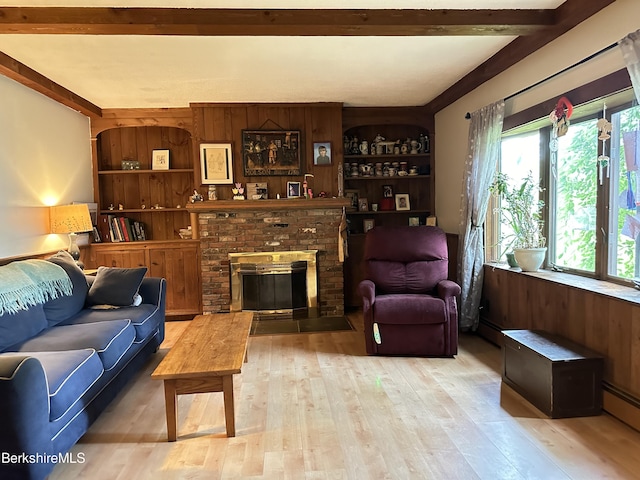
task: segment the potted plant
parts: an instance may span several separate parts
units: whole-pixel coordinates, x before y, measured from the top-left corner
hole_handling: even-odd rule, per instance
[[[530,173],[519,186],[509,187],[508,178],[504,173],[498,173],[490,187],[490,192],[500,198],[500,205],[496,210],[502,214],[502,221],[510,227],[511,232],[500,239],[504,250],[508,251],[512,248],[516,260],[522,271],[537,271],[544,261],[546,250],[546,239],[543,232],[543,224],[541,212],[545,202],[538,199],[539,187]]]

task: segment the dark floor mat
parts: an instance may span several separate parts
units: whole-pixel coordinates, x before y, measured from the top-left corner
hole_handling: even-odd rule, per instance
[[[281,320],[267,319],[262,319],[254,320],[251,329],[251,335],[270,335],[279,334],[302,333],[354,330],[346,316],[326,316],[320,317],[304,319],[292,319],[290,318]]]

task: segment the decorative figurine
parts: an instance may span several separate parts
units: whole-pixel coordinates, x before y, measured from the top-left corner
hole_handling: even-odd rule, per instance
[[[203,201],[203,196],[196,190],[194,190],[194,194],[190,197],[191,203],[194,203],[198,201]],[[158,208],[157,205],[156,208]]]
[[[233,195],[233,200],[243,200],[245,199],[244,192],[244,188],[243,188],[241,183],[235,183],[235,187],[232,190],[234,197]]]

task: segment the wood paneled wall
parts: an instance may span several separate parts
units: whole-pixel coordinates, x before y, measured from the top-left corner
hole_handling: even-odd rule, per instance
[[[291,181],[303,181],[305,172],[315,175],[308,182],[315,195],[324,190],[328,196],[338,196],[337,179],[338,165],[343,159],[342,103],[320,103],[318,104],[192,104],[194,127],[194,164],[196,168],[195,184],[202,193],[206,193],[207,185],[201,185],[199,151],[200,143],[231,142],[233,147],[233,176],[235,182],[250,183],[267,182],[269,198],[275,198],[277,193],[286,198],[286,182]],[[299,130],[301,134],[301,155],[302,167],[300,176],[253,176],[248,178],[243,175],[241,131],[246,129],[257,130]],[[332,143],[332,164],[328,166],[313,166],[313,142],[328,142]],[[217,187],[218,199],[232,199],[231,186],[222,185]]]
[[[538,329],[560,335],[600,353],[605,357],[605,369],[604,380],[606,389],[625,397],[633,403],[640,405],[640,301],[636,291],[628,287],[616,286],[595,280],[548,272],[528,274],[485,264],[480,333],[500,344],[499,330],[512,329]],[[554,281],[550,276],[557,276],[560,281]],[[605,410],[607,406],[607,399],[605,394]]]

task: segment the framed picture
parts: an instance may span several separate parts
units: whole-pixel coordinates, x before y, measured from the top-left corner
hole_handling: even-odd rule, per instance
[[[344,197],[350,199],[351,203],[350,207],[347,207],[352,210],[357,210],[359,206],[358,199],[359,201],[359,191],[356,189],[344,189]]]
[[[169,170],[169,150],[152,150],[152,170]]]
[[[410,207],[409,194],[396,194],[395,197],[396,210],[400,211],[405,210],[410,210]]]
[[[372,229],[375,225],[375,220],[373,219],[364,219],[363,222],[363,229],[364,233],[365,233]]]
[[[368,205],[368,199],[363,197],[360,197],[358,201],[358,211],[365,212],[369,210]]]
[[[331,165],[332,162],[331,157],[332,153],[331,148],[331,142],[314,142],[313,145],[314,161],[314,165],[319,166],[327,165]]]
[[[408,218],[409,226],[419,226],[420,224],[420,219],[421,218],[412,216]]]
[[[245,176],[274,176],[278,175],[297,176],[301,175],[300,138],[300,131],[288,130],[242,130],[243,167]]]
[[[200,145],[201,177],[202,184],[233,184],[233,176],[232,145],[229,143],[207,143]]]
[[[265,181],[261,183],[247,183],[246,187],[247,191],[247,198],[253,200],[268,199],[268,185]]]
[[[393,189],[392,185],[383,185],[383,198],[393,198]]]
[[[301,186],[300,182],[287,182],[287,198],[296,198],[301,196]]]

